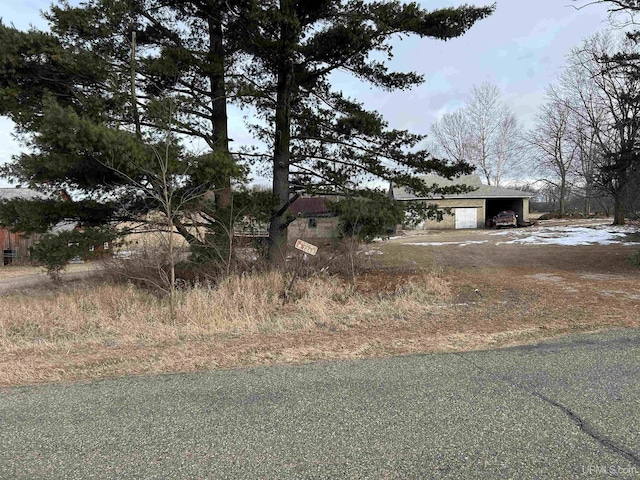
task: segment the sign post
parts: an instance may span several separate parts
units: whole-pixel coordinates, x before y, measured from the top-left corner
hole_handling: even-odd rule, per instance
[[[315,256],[318,250],[318,247],[302,240],[298,239],[295,244],[295,248],[303,252],[303,254],[300,258],[296,267],[290,283],[288,287],[285,290],[284,294],[283,305],[288,301],[291,292],[295,281],[302,264],[302,262],[306,257],[307,254]]]
[[[318,248],[318,247],[302,240],[298,239],[296,242],[295,247],[296,249],[300,250],[306,254],[311,254],[309,255],[315,256],[317,252]]]

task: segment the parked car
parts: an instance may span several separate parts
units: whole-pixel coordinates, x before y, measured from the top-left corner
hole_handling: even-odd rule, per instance
[[[517,227],[518,223],[517,222],[517,216],[514,211],[510,210],[506,210],[499,213],[492,218],[492,227],[496,228],[503,227]]]

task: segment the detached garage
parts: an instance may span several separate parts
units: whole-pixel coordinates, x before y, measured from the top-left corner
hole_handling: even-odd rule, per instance
[[[485,226],[489,220],[500,212],[506,210],[513,210],[517,216],[519,223],[527,222],[529,213],[529,201],[533,194],[517,190],[484,185],[476,174],[451,180],[435,176],[425,176],[420,178],[428,185],[446,186],[463,184],[476,188],[472,192],[440,196],[436,195],[427,198],[417,197],[401,188],[390,187],[390,193],[397,201],[424,201],[428,204],[434,204],[441,208],[437,219],[425,221],[424,229],[464,229],[481,228]],[[450,209],[449,213],[444,209]]]

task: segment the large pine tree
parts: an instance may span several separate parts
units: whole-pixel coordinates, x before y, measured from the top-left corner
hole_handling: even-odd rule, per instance
[[[46,15],[51,32],[22,31],[0,24],[0,37],[6,49],[0,54],[0,113],[13,119],[30,149],[4,168],[4,173],[36,188],[64,189],[81,198],[100,202],[109,215],[101,215],[100,222],[138,218],[160,206],[139,185],[153,188],[149,173],[157,170],[157,153],[170,125],[172,135],[171,174],[181,177],[183,190],[208,189],[216,193],[207,199],[180,205],[185,209],[200,209],[205,215],[198,216],[198,223],[204,223],[216,233],[217,249],[224,249],[225,210],[229,208],[231,178],[245,173],[229,152],[227,120],[228,83],[225,78],[234,58],[224,39],[224,27],[232,2],[215,0],[162,2],[155,0],[90,0],[76,7],[63,3],[53,7]],[[202,239],[190,234],[189,223],[176,218],[175,226],[193,244],[203,244]],[[40,229],[47,229],[45,223],[58,221],[69,212],[69,207],[59,202],[59,215],[44,218]],[[186,152],[180,145],[194,140],[204,147],[198,152]],[[44,208],[35,201],[30,205],[21,205],[21,210]],[[5,218],[12,206],[5,207]]]
[[[311,2],[289,0],[247,1],[248,16],[235,20],[247,34],[239,38],[241,50],[248,53],[253,61],[250,72],[258,91],[263,92],[256,104],[263,119],[262,127],[256,127],[264,140],[273,146],[267,160],[271,165],[274,192],[279,206],[273,211],[269,231],[272,259],[285,257],[288,219],[285,211],[294,190],[303,188],[309,191],[355,191],[362,195],[362,185],[371,177],[385,180],[424,191],[424,186],[415,178],[415,174],[435,172],[450,176],[470,171],[467,164],[453,164],[429,157],[428,152],[415,149],[423,137],[404,131],[390,129],[381,116],[332,88],[331,74],[336,71],[348,72],[360,80],[387,90],[405,90],[421,83],[423,78],[414,72],[402,73],[390,71],[386,63],[392,56],[392,39],[401,36],[414,35],[445,40],[462,35],[477,21],[492,13],[493,7],[478,8],[467,6],[426,11],[417,4],[394,1],[323,0]]]

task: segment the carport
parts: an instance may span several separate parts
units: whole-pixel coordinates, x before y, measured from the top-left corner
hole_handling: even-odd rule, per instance
[[[526,218],[524,207],[523,205],[525,201],[523,198],[486,198],[485,217],[485,223],[499,213],[506,210],[513,210],[517,216],[519,224],[527,220]],[[528,215],[528,207],[526,212]]]

